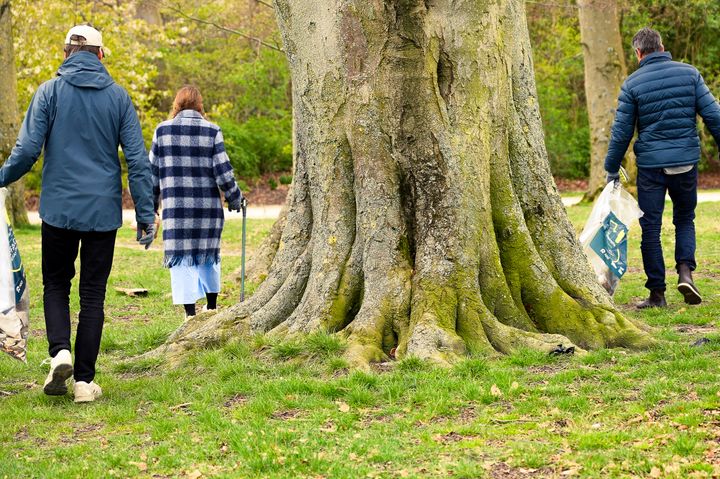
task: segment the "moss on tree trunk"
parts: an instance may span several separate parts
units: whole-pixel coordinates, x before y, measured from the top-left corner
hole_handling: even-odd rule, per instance
[[[295,177],[285,226],[267,277],[250,299],[216,315],[189,321],[154,353],[177,359],[188,349],[225,340],[229,336],[251,332],[285,336],[323,330],[345,335],[349,342],[348,357],[359,366],[385,358],[393,347],[399,356],[415,356],[446,364],[466,354],[531,348],[548,351],[560,344],[582,348],[647,346],[653,342],[642,330],[619,314],[603,289],[596,283],[567,218],[549,170],[538,108],[527,29],[522,0],[476,1],[353,1],[329,3],[306,0],[276,0],[276,9],[292,74],[296,125]]]

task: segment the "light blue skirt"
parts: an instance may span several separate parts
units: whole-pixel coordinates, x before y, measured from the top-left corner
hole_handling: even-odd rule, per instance
[[[220,293],[221,275],[220,262],[193,266],[183,265],[177,265],[170,268],[172,295],[174,304],[192,304],[205,297],[206,293]]]

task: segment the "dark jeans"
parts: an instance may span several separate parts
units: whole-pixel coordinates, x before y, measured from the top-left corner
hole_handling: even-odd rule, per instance
[[[696,245],[694,219],[697,202],[697,189],[698,173],[696,165],[691,171],[676,175],[666,175],[662,169],[639,168],[637,181],[639,205],[644,214],[639,220],[642,228],[641,248],[644,268],[648,279],[645,285],[648,289],[665,289],[665,266],[661,243],[661,230],[666,191],[668,192],[673,204],[673,222],[676,236],[675,255],[676,268],[679,263],[687,263],[692,271],[696,269],[695,253]]]
[[[75,262],[80,248],[80,280],[79,287],[80,303],[79,322],[76,333],[74,376],[75,380],[89,382],[93,380],[95,375],[95,365],[99,350],[104,320],[104,302],[107,282],[112,266],[116,231],[102,232],[82,232],[58,228],[42,223],[42,261],[44,310],[49,348],[49,353],[52,358],[62,349],[70,349],[71,325],[70,321],[69,300],[71,281],[75,275]]]

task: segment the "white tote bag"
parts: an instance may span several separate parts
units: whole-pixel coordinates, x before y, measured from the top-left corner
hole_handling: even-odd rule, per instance
[[[619,181],[608,183],[596,200],[591,213],[579,239],[594,271],[600,284],[612,295],[627,269],[627,240],[630,224],[643,215],[634,197],[623,188]]]
[[[23,266],[14,233],[5,212],[5,203],[8,193],[7,189],[0,187],[0,350],[9,354],[13,357],[22,361],[26,361],[27,341],[29,330],[29,294]]]

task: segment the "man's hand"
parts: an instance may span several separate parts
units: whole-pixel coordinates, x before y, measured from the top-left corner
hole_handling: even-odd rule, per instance
[[[620,180],[620,175],[619,171],[615,173],[611,173],[607,172],[607,176],[606,177],[607,183],[609,183]]]
[[[243,206],[246,206],[247,202],[244,196],[239,196],[236,200],[228,202],[228,209],[230,212],[235,211],[239,212],[241,211]]]
[[[155,237],[156,227],[154,223],[150,224],[146,223],[138,223],[137,228],[137,241],[142,245],[144,245],[146,250],[149,248]]]

